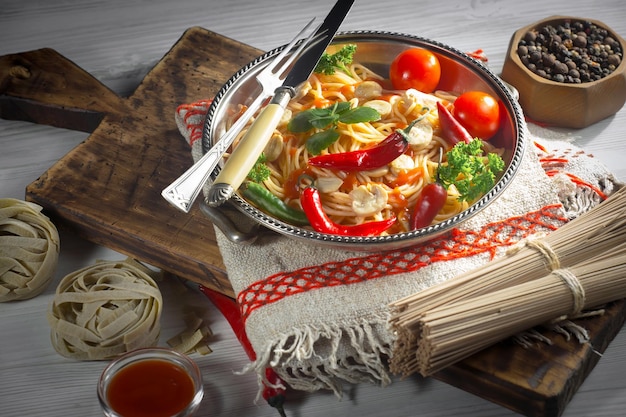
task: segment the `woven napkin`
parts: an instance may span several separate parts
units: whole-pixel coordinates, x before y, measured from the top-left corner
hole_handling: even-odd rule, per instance
[[[617,187],[617,181],[603,165],[572,143],[572,138],[529,124],[528,145],[518,173],[498,199],[456,229],[432,241],[403,249],[368,253],[348,251],[306,243],[275,234],[262,234],[253,245],[234,245],[216,228],[218,244],[245,321],[247,334],[257,354],[257,360],[248,367],[263,378],[265,367],[272,366],[287,383],[296,389],[310,391],[328,388],[340,396],[343,384],[367,381],[384,385],[392,380],[386,360],[391,356],[394,337],[388,326],[389,303],[482,265],[503,254],[508,247],[534,234],[549,232],[599,203]],[[209,100],[182,105],[176,111],[176,121],[181,133],[190,145],[194,161],[201,157],[202,128]]]

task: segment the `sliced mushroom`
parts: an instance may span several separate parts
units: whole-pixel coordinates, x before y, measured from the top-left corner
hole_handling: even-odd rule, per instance
[[[415,168],[415,162],[413,158],[406,154],[402,154],[390,163],[391,170],[393,174],[397,176],[402,172],[405,172],[414,168]]]
[[[282,152],[284,147],[284,143],[283,136],[276,130],[269,140],[263,152],[265,156],[267,161],[272,162],[276,160]]]
[[[306,81],[301,87],[297,89],[296,95],[291,99],[295,101],[299,100],[308,94],[312,87],[309,81]]]
[[[289,109],[285,109],[285,110],[279,121],[278,127],[285,126],[286,126],[291,119],[292,117],[292,111]]]
[[[369,176],[367,177],[374,178],[381,177],[385,175],[389,172],[389,168],[388,165],[384,165],[384,166],[374,169],[363,171],[362,172],[363,174]]]
[[[377,110],[381,117],[385,117],[389,115],[392,110],[392,106],[388,101],[377,99],[373,100],[369,100],[362,105]]]
[[[368,100],[373,99],[379,97],[382,93],[382,86],[378,83],[374,81],[364,81],[360,83],[355,87],[355,96],[361,100]]]
[[[322,193],[328,193],[336,191],[340,188],[343,183],[343,180],[337,177],[318,177],[315,183],[318,190]]]
[[[429,123],[417,122],[411,129],[407,136],[408,144],[413,148],[419,148],[423,147],[427,145],[432,141],[433,135],[433,128]]]
[[[380,212],[386,205],[388,200],[388,193],[380,184],[374,184],[369,186],[362,185],[351,191],[349,194],[352,200],[352,208],[357,216],[370,216]]]
[[[439,98],[430,94],[427,94],[415,89],[409,89],[405,91],[402,97],[403,102],[403,110],[406,110],[418,103],[422,107],[427,107],[431,109],[435,108],[437,101],[441,101]]]

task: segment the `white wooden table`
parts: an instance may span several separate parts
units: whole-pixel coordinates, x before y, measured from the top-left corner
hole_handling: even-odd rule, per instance
[[[312,16],[324,16],[334,1],[282,0],[233,0],[221,2],[214,0],[74,0],[54,1],[32,0],[1,0],[0,5],[0,55],[48,47],[54,48],[122,96],[130,94],[150,68],[164,55],[188,27],[201,26],[264,51],[285,43]],[[70,272],[101,259],[122,259],[121,255],[63,232],[61,255],[55,279],[44,294],[27,301],[0,304],[0,416],[100,416],[95,388],[105,362],[77,362],[60,357],[51,347],[45,314],[58,280]],[[404,32],[438,40],[462,50],[484,49],[495,72],[500,72],[511,34],[518,28],[545,17],[558,14],[590,17],[604,22],[626,37],[626,5],[620,0],[597,2],[573,0],[553,2],[535,0],[519,1],[477,0],[469,1],[393,0],[389,1],[357,0],[341,30],[371,29]],[[349,388],[341,402],[329,393],[293,393],[286,404],[290,416],[502,416],[516,415],[510,411],[435,380],[414,377],[381,388],[364,384]],[[189,303],[208,307],[215,336],[211,343],[214,353],[205,357],[196,357],[206,380],[206,395],[198,416],[277,416],[276,412],[261,401],[255,406],[256,382],[251,375],[235,375],[248,361],[226,323],[199,294],[176,295],[164,288],[165,304],[162,341],[182,329],[182,304]],[[83,133],[15,121],[0,120],[0,197],[24,198],[24,188],[88,135]],[[612,416],[623,415],[626,403],[626,330],[621,331],[566,409],[564,417]],[[626,108],[614,116],[585,129],[570,132],[576,143],[605,163],[622,180],[626,180],[625,150]]]

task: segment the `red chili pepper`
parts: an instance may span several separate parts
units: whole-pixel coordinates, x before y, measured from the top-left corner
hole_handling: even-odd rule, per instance
[[[411,222],[411,227],[413,230],[422,228],[430,225],[437,214],[441,210],[445,203],[447,198],[447,191],[445,187],[437,181],[433,183],[430,183],[423,188],[418,199],[410,220]]]
[[[250,360],[254,361],[256,358],[256,353],[249,340],[245,331],[244,323],[237,303],[231,298],[207,287],[200,285],[199,289],[215,306],[219,310],[229,323],[236,336]],[[277,388],[272,387],[283,383],[280,377],[271,367],[267,367],[265,373],[269,384],[264,384],[262,395],[269,405],[277,409],[281,417],[287,417],[284,409],[285,393],[285,389]]]
[[[421,119],[417,119],[412,122],[404,129],[399,129],[390,134],[382,141],[372,147],[364,149],[333,154],[318,155],[310,158],[308,162],[311,165],[324,168],[329,168],[349,171],[360,170],[369,170],[378,168],[387,165],[405,152],[408,148],[409,144],[407,136],[414,124]]]
[[[462,141],[469,144],[473,139],[469,133],[442,103],[438,100],[437,105],[439,120],[443,136],[452,145]]]
[[[301,205],[311,225],[317,232],[347,236],[376,236],[388,229],[395,223],[397,217],[393,216],[385,220],[368,222],[356,225],[343,225],[335,223],[323,210],[321,199],[319,192],[314,186],[308,186],[301,192]]]

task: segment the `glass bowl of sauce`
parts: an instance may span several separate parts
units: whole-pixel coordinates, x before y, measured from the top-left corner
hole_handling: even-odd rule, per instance
[[[187,356],[167,348],[145,348],[133,351],[121,356],[110,363],[103,371],[98,384],[98,397],[106,417],[190,417],[197,409],[203,397],[203,385],[201,373],[197,365]]]

